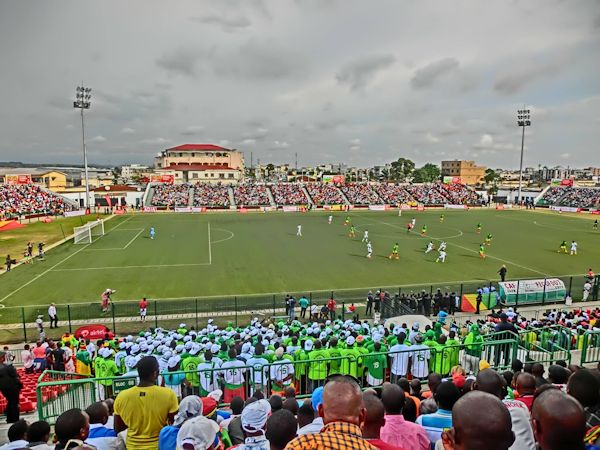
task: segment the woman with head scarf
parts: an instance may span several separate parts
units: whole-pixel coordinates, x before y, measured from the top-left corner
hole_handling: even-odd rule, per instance
[[[173,425],[167,425],[160,431],[159,438],[159,450],[176,450],[177,442],[177,435],[184,422],[194,417],[202,416],[203,404],[199,396],[190,395],[182,399],[179,405],[179,411],[175,416]]]

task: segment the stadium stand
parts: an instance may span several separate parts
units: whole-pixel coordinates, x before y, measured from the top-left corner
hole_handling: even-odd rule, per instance
[[[300,184],[292,183],[280,183],[269,185],[274,198],[276,205],[304,205],[308,203],[308,200]]]
[[[153,195],[151,201],[151,206],[168,206],[172,207],[177,206],[189,206],[189,193],[191,186],[186,183],[182,184],[159,184],[155,185]]]
[[[57,215],[62,214],[66,211],[70,211],[74,209],[74,205],[61,196],[55,194],[45,190],[35,185],[12,185],[4,184],[0,186],[0,210],[3,215],[8,218],[15,217],[22,215],[31,215],[40,214]]]
[[[337,187],[330,184],[309,183],[306,184],[306,188],[313,201],[315,205],[321,206],[322,205],[345,204],[344,199],[340,191]]]
[[[384,202],[390,204],[394,205],[401,204],[406,204],[415,203],[416,201],[406,189],[403,185],[399,185],[383,183],[379,183],[381,184],[377,184],[375,189]]]
[[[347,183],[340,186],[341,191],[344,193],[351,204],[358,205],[381,204],[382,201],[377,193],[370,184],[364,183]]]
[[[218,185],[203,183],[196,183],[194,187],[193,206],[198,207],[202,206],[214,208],[223,207],[230,207],[229,191],[229,187],[224,185]]]
[[[562,206],[580,208],[596,208],[600,207],[600,188],[593,188],[577,187],[563,186],[565,187],[552,186],[546,191],[538,202],[538,205],[545,206]]]
[[[417,202],[425,205],[440,206],[448,202],[447,197],[441,193],[441,184],[436,183],[419,184],[406,185],[406,189]]]
[[[234,197],[237,206],[266,206],[270,205],[270,201],[266,186],[253,183],[245,183],[237,185],[234,189]]]

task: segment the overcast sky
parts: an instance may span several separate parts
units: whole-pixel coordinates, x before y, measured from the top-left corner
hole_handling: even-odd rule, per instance
[[[100,163],[150,162],[157,151],[184,143],[214,143],[243,150],[249,165],[251,151],[255,162],[293,163],[297,151],[299,165],[330,162],[362,166],[386,163],[403,156],[420,164],[464,157],[492,167],[518,168],[521,135],[516,123],[516,110],[526,104],[531,107],[533,126],[526,131],[525,165],[600,166],[600,0],[456,1],[243,0],[237,1],[0,1],[0,160],[81,163],[81,118],[72,105],[76,85],[82,82],[93,89],[92,108],[86,114],[89,161]]]

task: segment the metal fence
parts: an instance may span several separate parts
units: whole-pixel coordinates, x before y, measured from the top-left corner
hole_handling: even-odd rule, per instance
[[[577,336],[577,348],[581,350],[581,364],[598,363],[600,362],[600,331],[587,331],[583,334]]]
[[[396,352],[367,352],[361,347],[357,347],[357,353],[349,354],[342,348],[338,349],[340,356],[311,358],[311,354],[304,358],[296,356],[296,360],[289,356],[265,365],[243,365],[225,368],[221,367],[190,371],[162,371],[159,383],[164,384],[167,377],[179,374],[185,374],[186,384],[177,386],[178,397],[194,394],[204,394],[217,388],[227,390],[223,380],[226,370],[229,376],[240,380],[237,394],[248,398],[256,390],[260,390],[267,396],[281,391],[288,385],[294,388],[299,398],[310,396],[315,387],[323,385],[328,377],[334,374],[343,374],[355,376],[363,388],[379,387],[386,381],[395,381],[402,377],[414,378],[418,374],[422,380],[432,371],[447,377],[453,367],[460,364],[473,374],[479,371],[479,361],[486,360],[497,370],[506,370],[517,355],[518,343],[516,339],[499,339],[474,345],[423,346],[415,347]],[[63,411],[76,407],[84,409],[95,401],[116,396],[122,391],[137,384],[134,376],[126,376],[107,378],[94,378],[45,370],[37,387],[38,411],[39,418],[53,423]],[[280,383],[290,371],[293,375],[289,382]]]
[[[103,324],[116,334],[136,333],[151,327],[173,328],[183,322],[198,329],[210,318],[222,326],[231,323],[235,325],[248,323],[250,317],[284,317],[288,315],[285,303],[285,294],[198,297],[150,300],[145,321],[139,318],[139,303],[135,301],[114,301],[108,312],[102,313],[99,300],[82,303],[56,305],[59,329],[50,331],[47,312],[48,305],[38,305],[4,308],[0,310],[0,343],[33,341],[39,338],[35,321],[40,314],[43,318],[47,337],[56,337],[65,332],[73,332],[80,326],[94,323]],[[485,295],[484,302],[495,304],[497,287],[497,281],[482,281],[396,286],[373,286],[372,292],[382,289],[388,293],[384,302],[373,304],[373,310],[380,308],[383,319],[406,314],[436,315],[437,311],[432,297],[438,291],[452,293],[462,299],[463,295],[475,294],[479,288],[490,292]],[[312,305],[316,305],[319,311],[331,297],[337,301],[336,317],[347,318],[356,314],[364,318],[366,313],[365,306],[368,289],[339,290],[304,292],[287,292],[298,300],[303,294],[309,300],[309,307],[303,318],[297,302],[294,313],[296,317],[309,319]],[[586,279],[582,276],[560,277],[574,301],[583,299],[583,286]],[[526,294],[517,292],[513,306],[536,305],[549,305],[563,302],[549,299],[543,294],[537,301],[525,301]],[[598,276],[587,300],[597,300],[600,281]],[[427,294],[428,300],[423,300],[422,294]],[[353,303],[356,311],[350,311]]]

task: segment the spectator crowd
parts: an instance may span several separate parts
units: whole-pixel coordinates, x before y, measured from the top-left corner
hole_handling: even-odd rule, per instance
[[[186,183],[181,184],[155,184],[153,188],[153,193],[151,201],[152,206],[165,206],[174,207],[176,206],[185,207],[189,206],[190,188],[192,187]]]
[[[38,186],[30,184],[16,185],[0,184],[0,217],[10,218],[22,215],[32,215],[37,214],[60,215],[67,211],[74,209],[73,205],[63,197],[43,189]]]
[[[270,188],[277,205],[305,205],[309,203],[307,198],[303,190],[302,185],[294,183],[279,183],[270,185]]]
[[[345,204],[344,198],[337,186],[331,184],[311,183],[307,183],[306,188],[315,205],[321,206],[322,205]]]
[[[592,188],[565,186],[553,186],[546,191],[538,203],[540,204],[552,206],[562,206],[580,208],[596,208],[600,207],[600,188]]]
[[[229,187],[225,185],[201,183],[194,184],[193,207],[211,207],[216,208],[223,207],[225,208],[230,206]]]
[[[270,200],[267,187],[266,185],[251,183],[243,183],[234,187],[234,197],[237,206],[266,206],[270,205]]]
[[[369,183],[347,183],[340,186],[341,191],[345,194],[349,202],[355,205],[359,205],[382,204],[382,200]]]

